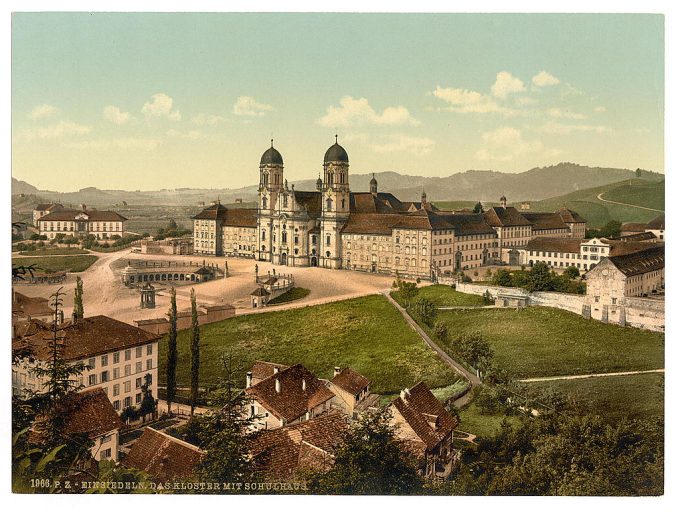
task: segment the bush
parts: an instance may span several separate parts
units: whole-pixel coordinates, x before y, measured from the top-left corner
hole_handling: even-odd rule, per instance
[[[411,309],[416,316],[426,325],[430,327],[432,326],[436,317],[437,312],[436,308],[434,304],[428,300],[424,298],[418,298],[414,303]]]
[[[446,342],[448,341],[448,328],[445,322],[441,321],[437,321],[434,326],[434,333],[441,341]]]
[[[508,270],[503,269],[499,269],[494,273],[492,280],[492,284],[499,286],[512,286],[513,284],[512,276]]]

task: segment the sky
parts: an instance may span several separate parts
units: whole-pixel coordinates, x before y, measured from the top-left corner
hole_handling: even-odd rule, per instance
[[[272,140],[284,157],[285,176],[291,181],[316,178],[321,169],[324,153],[337,137],[350,156],[350,173],[390,171],[426,176],[445,176],[470,169],[490,169],[514,173],[566,161],[592,166],[642,168],[664,173],[664,19],[662,15],[571,14],[388,14],[14,13],[12,21],[12,175],[45,190],[72,191],[87,187],[135,190],[188,187],[233,188],[257,183],[259,159]]]

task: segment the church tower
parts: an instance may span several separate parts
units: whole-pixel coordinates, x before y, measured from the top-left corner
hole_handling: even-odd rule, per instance
[[[348,155],[344,148],[338,144],[336,134],[336,142],[325,152],[323,167],[322,205],[321,240],[322,245],[320,253],[321,259],[321,266],[328,268],[342,268],[341,231],[350,214],[349,160]]]
[[[258,242],[256,254],[257,259],[263,261],[271,261],[273,249],[273,219],[278,207],[279,196],[284,187],[283,171],[284,171],[283,159],[279,151],[274,148],[272,138],[271,145],[262,155],[259,168],[258,211]]]

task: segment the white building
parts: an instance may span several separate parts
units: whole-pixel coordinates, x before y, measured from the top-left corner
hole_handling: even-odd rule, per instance
[[[151,376],[150,389],[153,397],[157,399],[158,373],[158,340],[162,337],[106,316],[93,316],[73,322],[68,320],[59,326],[58,335],[64,339],[64,359],[68,362],[85,364],[86,368],[79,377],[78,383],[85,389],[101,388],[119,414],[125,407],[139,407],[143,397],[142,389],[146,375]],[[23,358],[12,366],[12,393],[21,397],[29,392],[44,392],[46,378],[37,376],[33,370],[51,357],[48,342],[52,335],[51,324],[34,321],[36,329],[30,334],[14,340],[12,346],[15,352],[31,350],[31,356]]]
[[[85,205],[81,205],[81,210],[67,209],[58,209],[41,216],[37,220],[37,225],[40,235],[45,235],[50,239],[54,239],[57,234],[61,233],[67,236],[82,237],[93,235],[98,239],[109,239],[116,235],[123,237],[125,230],[125,223],[127,219],[116,212],[100,210],[87,210]]]

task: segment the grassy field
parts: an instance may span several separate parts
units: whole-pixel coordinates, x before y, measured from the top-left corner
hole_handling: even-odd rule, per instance
[[[298,287],[294,287],[283,294],[268,302],[269,305],[273,305],[286,303],[301,299],[309,295],[310,291],[309,289]]]
[[[515,378],[656,369],[664,366],[664,339],[663,334],[632,328],[626,328],[585,319],[576,314],[552,308],[532,307],[520,310],[506,309],[491,309],[438,311],[437,320],[445,321],[452,337],[467,332],[480,331],[494,349],[494,360],[499,366],[508,370]]]
[[[665,205],[664,199],[665,181],[653,182],[640,179],[633,179],[592,188],[580,190],[569,194],[539,201],[531,201],[531,211],[554,211],[564,206],[576,211],[587,220],[588,228],[598,228],[603,226],[611,220],[617,220],[623,222],[647,222],[657,216],[658,212],[608,203],[599,200],[597,196],[602,193],[604,199],[638,205],[663,210]],[[513,204],[518,207],[521,201]]]
[[[36,270],[49,273],[61,271],[76,272],[80,272],[85,270],[91,266],[99,257],[87,253],[86,255],[64,256],[53,256],[17,258],[12,259],[13,265],[22,266],[35,265]]]
[[[201,327],[201,387],[216,383],[220,371],[219,364],[221,355],[230,351],[249,368],[256,358],[290,365],[300,362],[321,378],[331,378],[334,366],[350,366],[370,379],[372,391],[382,394],[392,394],[421,380],[431,387],[446,387],[459,380],[455,373],[441,362],[434,352],[430,350],[405,322],[397,310],[383,296],[369,296],[361,298],[290,310],[241,316]],[[189,346],[190,330],[185,330],[178,337],[178,386],[188,386],[190,359]],[[165,380],[165,367],[167,342],[162,339],[159,372],[161,383]]]
[[[34,251],[23,251],[19,252],[20,255],[29,256],[42,256],[65,255],[84,254],[88,254],[88,251],[79,248],[73,247],[64,247],[60,248],[38,249]]]
[[[607,200],[614,201],[662,210],[665,208],[665,181],[660,182],[626,183],[618,187],[612,189],[603,194],[603,198]]]
[[[618,376],[545,382],[527,384],[531,388],[551,388],[567,396],[573,396],[581,403],[587,406],[591,412],[597,414],[610,421],[616,421],[625,417],[632,419],[639,419],[651,417],[664,417],[664,374],[639,374],[641,375]]]
[[[468,306],[480,306],[485,304],[482,296],[462,293],[457,291],[446,285],[432,285],[419,288],[417,297],[426,299],[433,303],[439,307]],[[403,303],[398,292],[392,292],[392,297],[404,307]]]

